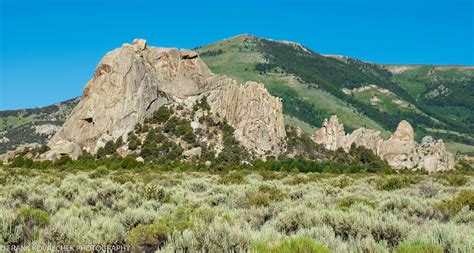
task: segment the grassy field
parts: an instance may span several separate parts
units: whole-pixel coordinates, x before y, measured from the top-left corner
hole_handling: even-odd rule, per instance
[[[420,175],[393,175],[359,174],[345,175],[259,171],[232,171],[228,173],[155,171],[151,170],[109,170],[103,166],[91,171],[47,170],[0,168],[0,245],[20,245],[33,247],[43,245],[120,245],[137,252],[257,252],[472,252],[474,248],[474,235],[472,228],[474,224],[474,177],[467,175],[456,174]]]

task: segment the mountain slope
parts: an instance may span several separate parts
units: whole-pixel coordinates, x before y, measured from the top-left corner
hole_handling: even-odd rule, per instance
[[[21,144],[37,142],[38,143],[42,143],[48,140],[58,129],[64,122],[71,111],[78,104],[79,97],[59,103],[44,107],[16,110],[12,110],[0,111],[0,153],[3,153],[16,147]]]
[[[265,84],[270,93],[283,99],[285,113],[293,120],[288,120],[287,123],[309,125],[313,127],[320,127],[324,119],[333,114],[337,114],[346,124],[349,129],[354,129],[360,127],[366,127],[382,131],[385,129],[379,124],[350,107],[346,102],[338,98],[327,92],[317,88],[314,84],[305,84],[299,77],[287,73],[280,69],[276,68],[272,71],[267,71],[264,66],[268,66],[268,62],[258,45],[260,39],[253,36],[246,35],[242,35],[225,40],[206,46],[195,49],[200,53],[200,55],[212,71],[216,73],[224,74],[237,80],[243,82],[250,80],[255,80]]]
[[[464,91],[462,109],[457,104],[458,116],[467,118],[474,111],[467,102],[474,99],[468,91],[473,89],[469,85],[472,80],[472,75],[461,72],[448,71],[448,73],[466,84],[455,89],[450,86],[453,91],[440,108],[440,102],[430,103],[420,99],[414,92],[409,78],[405,77],[402,72],[395,71],[389,66],[369,63],[348,57],[323,55],[314,52],[296,43],[268,40],[249,35],[241,35],[196,49],[212,71],[230,76],[240,81],[257,80],[265,84],[270,93],[283,99],[287,124],[304,126],[304,130],[320,126],[324,118],[336,113],[349,130],[365,127],[381,131],[383,136],[395,129],[399,121],[406,119],[414,126],[418,140],[425,135],[430,135],[447,140],[450,147],[462,147],[463,152],[474,152],[474,143],[472,127],[467,119],[461,120],[446,117],[444,106],[456,100],[460,91]],[[438,82],[448,80],[436,77],[430,79],[416,80],[433,91],[433,80]],[[442,70],[448,67],[437,67]]]

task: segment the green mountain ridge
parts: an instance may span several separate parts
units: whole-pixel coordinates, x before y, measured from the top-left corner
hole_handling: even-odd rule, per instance
[[[227,75],[240,81],[255,80],[265,84],[270,93],[283,99],[287,123],[296,126],[304,126],[305,130],[319,127],[324,119],[333,114],[337,114],[348,130],[363,127],[380,130],[385,138],[403,118],[410,122],[416,130],[418,140],[427,134],[446,140],[452,152],[473,153],[473,114],[474,108],[468,101],[474,101],[472,84],[474,68],[458,66],[416,65],[391,65],[370,63],[349,57],[319,54],[297,43],[264,39],[249,35],[241,35],[205,46],[196,49],[213,72]],[[429,93],[436,95],[436,89],[443,84],[451,93],[447,96],[439,97],[439,101],[429,97]],[[381,101],[373,105],[370,99],[374,98]],[[400,66],[407,68],[402,71],[395,69]],[[413,75],[412,71],[423,75]],[[420,72],[427,69],[432,71]],[[411,85],[415,81],[417,86]]]
[[[246,81],[257,81],[263,83],[272,95],[280,97],[283,101],[286,124],[299,127],[310,134],[320,127],[324,119],[334,114],[343,122],[347,132],[362,127],[378,130],[385,139],[396,127],[400,120],[405,119],[413,125],[418,140],[427,134],[445,140],[450,151],[461,154],[474,154],[474,67],[466,66],[448,66],[413,64],[376,64],[344,56],[319,54],[297,43],[259,38],[253,35],[243,34],[194,49],[214,73],[226,75],[242,83]],[[26,142],[43,142],[48,138],[29,130],[32,126],[44,124],[60,125],[66,116],[59,117],[53,121],[47,115],[61,109],[62,115],[71,111],[77,100],[66,101],[67,107],[54,106],[42,108],[0,112],[0,138],[5,137],[9,139],[9,143],[0,143],[0,153]]]

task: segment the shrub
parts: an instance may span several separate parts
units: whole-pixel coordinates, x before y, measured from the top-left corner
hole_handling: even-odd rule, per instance
[[[19,223],[17,219],[17,213],[11,210],[4,208],[0,208],[0,245],[4,246],[9,245],[15,245],[21,240],[23,231],[22,227]]]
[[[396,176],[391,176],[387,178],[383,178],[378,181],[377,186],[378,189],[389,191],[400,189],[410,185],[413,184],[417,183],[420,179],[420,178],[415,176],[399,175],[394,175]]]
[[[135,250],[143,252],[154,252],[159,248],[163,247],[171,233],[172,232],[170,228],[164,225],[158,223],[156,224],[145,225],[141,224],[134,228],[130,230],[126,238],[126,243],[135,248]]]
[[[465,185],[468,181],[468,178],[465,176],[461,174],[456,174],[448,172],[449,173],[438,173],[436,176],[437,179],[442,183],[446,185],[453,186],[461,186]]]
[[[148,185],[144,185],[137,187],[137,191],[140,196],[148,200],[158,200],[163,203],[168,203],[171,199],[171,194],[166,191],[162,188],[156,185],[152,184],[146,184]]]
[[[469,210],[474,210],[474,191],[472,190],[461,190],[456,196],[449,200],[443,203],[436,206],[434,207],[437,209],[446,217],[444,218],[450,218],[454,216],[460,212],[464,206],[469,206]]]
[[[19,167],[30,168],[33,164],[33,160],[29,158],[27,158],[21,155],[16,155],[12,160],[10,166],[12,168],[21,168]]]
[[[111,155],[116,152],[117,147],[115,142],[111,140],[106,143],[104,147],[99,148],[96,155],[97,159],[100,159],[106,157],[107,155]]]
[[[252,194],[249,197],[248,195],[246,201],[245,199],[245,204],[251,206],[269,206],[271,202],[280,201],[286,198],[288,196],[275,186],[263,185],[261,185],[256,193]]]
[[[322,244],[318,244],[309,238],[303,237],[296,237],[298,238],[293,238],[285,240],[274,245],[256,244],[254,247],[254,252],[259,253],[270,253],[274,252],[287,253],[329,253],[332,251]]]
[[[68,164],[72,163],[72,159],[67,155],[62,155],[59,159],[55,160],[53,166],[58,167],[63,167]]]
[[[319,222],[314,215],[309,209],[300,207],[296,207],[296,208],[288,210],[279,214],[278,217],[274,220],[276,229],[281,232],[288,235],[298,232],[298,230],[312,227]]]
[[[44,227],[49,224],[50,221],[48,213],[40,209],[31,208],[27,207],[22,207],[19,211],[19,215],[18,217],[23,225],[23,230],[26,239],[36,239],[38,236],[38,229]]]
[[[98,178],[100,178],[108,174],[109,171],[107,167],[103,165],[100,166],[99,166],[91,173],[90,173],[89,177],[93,179]]]
[[[380,221],[371,226],[370,232],[375,241],[379,242],[380,241],[386,241],[388,245],[392,248],[397,245],[405,238],[406,232],[402,226],[395,220],[391,221]]]
[[[355,204],[358,203],[362,203],[368,206],[373,208],[375,207],[374,203],[368,201],[368,200],[360,198],[353,196],[348,196],[341,198],[338,202],[337,207],[340,209],[346,211]]]
[[[172,112],[172,111],[165,106],[160,106],[153,114],[153,122],[161,124],[160,123],[166,122],[171,116]]]
[[[142,144],[139,138],[133,133],[129,136],[128,142],[128,146],[130,150],[135,150]]]
[[[239,171],[232,171],[222,176],[221,177],[218,181],[219,184],[242,184],[244,181],[245,175],[243,172]]]
[[[133,156],[128,155],[122,159],[121,163],[121,167],[125,169],[131,169],[137,167],[139,164]]]
[[[398,245],[394,252],[397,253],[442,253],[444,252],[443,248],[439,246],[434,244],[417,241],[413,242],[404,242]]]

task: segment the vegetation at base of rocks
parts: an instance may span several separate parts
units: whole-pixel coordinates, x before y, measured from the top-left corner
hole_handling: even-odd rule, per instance
[[[472,174],[464,174],[468,181],[462,186],[444,184],[434,175],[415,173],[388,175],[367,172],[342,175],[331,173],[299,173],[295,171],[252,170],[251,166],[238,169],[219,167],[189,168],[187,164],[142,165],[131,169],[120,167],[113,169],[103,165],[91,170],[73,169],[67,163],[56,169],[16,168],[0,167],[0,245],[81,245],[86,242],[98,245],[126,245],[134,251],[183,252],[229,252],[233,251],[280,252],[402,252],[471,252],[474,242],[471,234],[473,219],[472,187],[474,183]],[[388,191],[378,188],[378,182],[393,177],[400,177],[411,183],[397,190]],[[436,187],[436,192],[430,192],[425,186]]]

